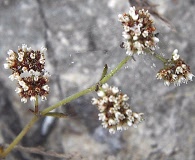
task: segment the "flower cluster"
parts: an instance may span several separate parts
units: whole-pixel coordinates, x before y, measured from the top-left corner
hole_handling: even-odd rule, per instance
[[[140,10],[136,10],[135,7],[130,7],[129,13],[120,14],[118,15],[119,19],[119,20],[122,24],[124,30],[122,34],[125,40],[122,44],[121,48],[122,47],[126,49],[126,54],[128,55],[132,55],[136,53],[139,54],[143,54],[145,49],[149,49],[154,50],[156,46],[157,42],[159,42],[159,40],[155,35],[155,30],[156,30],[153,24],[153,21],[150,16],[150,13],[148,13],[148,9],[146,12],[144,9]]]
[[[114,133],[118,130],[127,130],[129,126],[132,126],[137,127],[137,123],[138,125],[143,119],[143,113],[140,113],[132,112],[129,105],[126,101],[130,98],[125,94],[122,94],[117,87],[112,87],[107,84],[103,84],[101,88],[97,93],[99,97],[99,99],[94,98],[92,99],[92,103],[93,105],[97,105],[98,109],[100,112],[98,115],[100,120],[102,121],[102,124],[104,128],[108,128],[110,133]]]
[[[22,48],[18,47],[18,52],[15,52],[11,50],[8,51],[8,58],[6,58],[7,63],[4,64],[4,68],[7,69],[11,69],[12,73],[9,77],[12,81],[17,79],[19,85],[16,89],[15,91],[20,95],[21,99],[22,102],[26,103],[29,97],[31,101],[35,101],[36,100],[36,96],[40,96],[42,100],[46,100],[46,96],[49,92],[49,87],[47,84],[49,80],[49,76],[50,76],[46,70],[45,72],[45,58],[44,54],[46,50],[46,48],[42,47],[40,51],[39,50],[35,51],[31,49],[31,48],[24,44],[22,44]]]
[[[192,78],[195,76],[190,72],[190,68],[180,57],[180,55],[178,55],[178,51],[179,50],[175,49],[172,54],[172,58],[168,60],[167,59],[167,63],[165,63],[165,67],[158,72],[156,76],[158,80],[159,79],[163,79],[166,86],[168,86],[172,83],[177,86],[180,86],[181,83],[187,83],[189,80],[192,81]]]

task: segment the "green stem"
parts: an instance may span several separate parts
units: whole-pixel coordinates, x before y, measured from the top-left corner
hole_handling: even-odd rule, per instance
[[[154,53],[153,56],[154,56],[158,59],[164,63],[168,62],[166,61],[168,60],[156,53]]]
[[[156,53],[149,50],[147,50],[146,53],[149,53],[156,58],[164,63],[167,63],[167,59],[163,57],[159,54]]]
[[[94,85],[90,87],[73,95],[68,97],[57,103],[56,104],[49,107],[45,109],[41,112],[40,111],[40,115],[45,115],[49,112],[57,108],[58,107],[63,105],[84,95],[90,92],[95,91],[96,87],[96,85]],[[5,158],[14,147],[14,146],[18,144],[23,137],[40,117],[35,115],[31,120],[23,129],[20,133],[9,146],[5,149],[3,153],[0,154],[0,158]],[[131,59],[131,56],[128,56],[118,64],[116,68],[115,68],[108,74],[104,76],[104,78],[98,83],[102,84],[106,83],[108,80],[122,68],[124,64],[126,64],[129,59]],[[35,105],[36,107],[36,104]]]
[[[5,149],[1,155],[0,153],[0,158],[5,158],[10,152],[14,147],[14,146],[18,144],[19,142],[29,130],[39,118],[38,116],[33,116],[33,117],[30,121],[23,129],[20,133],[13,141],[8,147],[8,148]]]
[[[94,85],[82,91],[78,92],[77,93],[62,100],[54,105],[51,106],[43,110],[43,111],[39,114],[44,115],[49,112],[59,107],[60,106],[67,104],[67,103],[72,101],[84,95],[89,93],[90,92],[95,91],[96,87],[96,85]],[[106,82],[116,73],[121,69],[123,65],[127,63],[127,62],[131,57],[132,56],[127,56],[126,58],[119,63],[117,67],[108,74],[99,82],[100,84],[100,85],[105,83]]]
[[[38,103],[38,95],[36,95],[35,108],[34,112],[36,113],[34,114],[38,114],[39,110]]]

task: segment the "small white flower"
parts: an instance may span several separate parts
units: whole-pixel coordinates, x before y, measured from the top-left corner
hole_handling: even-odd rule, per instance
[[[156,37],[153,37],[153,41],[156,43],[160,42],[158,41],[160,40]]]
[[[142,44],[140,42],[136,41],[135,43],[134,41],[134,47],[137,48],[137,53],[140,54],[143,52],[142,49]]]
[[[108,123],[104,121],[103,123],[102,121],[102,124],[103,128],[107,128],[108,127]]]
[[[124,32],[122,32],[122,36],[127,40],[129,40],[131,37],[128,33]]]
[[[135,41],[138,40],[138,36],[133,36],[133,40]]]
[[[24,57],[24,53],[25,52],[21,51],[19,53],[18,51],[18,56],[23,58]]]
[[[47,85],[45,85],[41,88],[44,89],[45,91],[49,91],[49,86]]]
[[[165,86],[169,86],[170,84],[171,83],[167,80],[165,80],[164,83]]]
[[[127,50],[126,53],[127,55],[132,56],[133,54],[134,53],[130,50]]]
[[[23,72],[27,72],[28,71],[27,67],[23,67],[22,70]]]
[[[119,91],[118,87],[112,87],[112,92],[115,94],[119,92]]]
[[[123,126],[121,125],[117,125],[117,129],[118,131],[122,131],[123,130]]]
[[[46,96],[41,96],[41,100],[43,101],[47,100]]]
[[[110,128],[109,131],[110,134],[115,134],[116,130],[114,128]]]
[[[22,89],[18,87],[15,89],[16,93],[21,93],[22,91]]]
[[[175,81],[177,77],[177,75],[176,74],[172,74],[172,77]]]
[[[112,119],[109,119],[108,122],[109,125],[116,125],[116,121]]]
[[[131,31],[130,30],[130,27],[125,25],[124,27],[124,31],[127,32]]]
[[[39,77],[40,76],[35,75],[34,77],[34,81],[38,81]]]
[[[103,96],[102,103],[107,103],[108,101],[109,100],[107,96],[105,96],[104,98]]]
[[[187,68],[186,64],[182,64],[181,66],[183,69],[187,69]]]
[[[14,55],[14,51],[12,50],[8,50],[7,54],[10,55],[8,56]]]
[[[98,99],[94,98],[92,98],[92,103],[93,105],[97,105],[98,103]]]
[[[105,121],[107,119],[105,115],[105,113],[99,113],[98,116],[99,116],[99,120]]]
[[[192,80],[192,78],[195,76],[191,73],[189,71],[186,75],[187,80],[193,81]]]
[[[133,122],[130,120],[127,121],[128,126],[132,126]]]
[[[22,62],[23,61],[23,57],[19,56],[18,59],[18,61]]]
[[[179,59],[180,55],[176,54],[179,52],[177,51],[179,50],[175,49],[172,54],[173,60],[175,61]]]
[[[43,76],[46,77],[50,77],[51,75],[50,76],[49,72],[45,72]]]
[[[128,16],[124,16],[121,14],[118,15],[118,20],[121,22],[128,22],[130,20]]]
[[[27,45],[26,44],[22,44],[22,50],[26,52],[27,50]]]
[[[25,85],[21,87],[25,90],[23,91],[26,91],[30,88],[26,85]]]
[[[19,83],[19,85],[23,87],[24,86],[26,86],[26,83],[24,81],[20,80]]]
[[[39,62],[42,64],[46,63],[45,62],[45,59],[44,58],[40,58]]]
[[[27,51],[31,52],[29,51],[32,51],[32,49],[33,48],[29,47],[28,46]]]
[[[162,74],[161,73],[157,73],[156,76],[157,79],[162,79]]]
[[[127,114],[125,115],[131,116],[133,112],[132,111],[131,109],[127,109],[125,113]]]
[[[30,69],[29,72],[30,75],[34,75],[35,73],[36,72],[32,69]]]
[[[135,26],[134,30],[135,36],[140,36],[141,34],[140,26],[138,25],[139,26]]]
[[[122,120],[126,117],[124,115],[117,111],[116,110],[115,115],[116,119],[118,120]]]
[[[108,97],[109,102],[115,102],[116,100],[116,99],[112,94],[110,97],[109,95],[109,99]]]
[[[175,72],[177,73],[175,74],[183,73],[183,68],[180,66],[177,67]]]
[[[5,69],[9,69],[10,67],[11,66],[7,63],[5,63],[4,66]]]
[[[148,35],[148,30],[147,32],[146,30],[142,33],[143,37],[147,37]]]
[[[123,101],[126,101],[130,98],[126,95],[128,94],[124,94],[122,98]]]
[[[133,115],[136,119],[140,116],[138,114],[134,112]]]
[[[137,20],[139,15],[136,15],[135,11],[135,7],[130,7],[129,14],[132,18],[133,20]]]
[[[18,73],[17,72],[9,76],[9,77],[12,82],[15,78],[17,81],[20,77]]]
[[[31,59],[35,59],[35,53],[31,53],[30,56]]]
[[[123,22],[123,15],[121,14],[118,15],[118,20],[122,22]]]
[[[104,92],[100,90],[97,92],[97,95],[100,97],[104,97],[105,96],[105,92]]]
[[[150,43],[151,44],[149,41],[145,41],[145,45],[146,47],[150,47]]]
[[[26,103],[27,102],[27,98],[23,97],[21,100],[21,102]]]
[[[107,107],[103,105],[99,105],[98,108],[100,112],[104,112],[106,108]]]
[[[31,96],[30,99],[30,101],[36,101],[36,97],[35,96]]]

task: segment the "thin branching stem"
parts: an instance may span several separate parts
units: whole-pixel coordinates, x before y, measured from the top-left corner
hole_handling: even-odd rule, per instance
[[[167,63],[167,59],[162,56],[161,55],[150,50],[145,50],[147,51],[145,52],[150,54],[156,58],[164,63],[164,64]]]
[[[51,111],[76,99],[80,97],[89,93],[90,92],[95,91],[96,87],[96,85],[94,85],[86,89],[76,93],[71,96],[68,97],[62,100],[54,105],[51,106],[47,108],[40,112],[40,115],[45,115]],[[35,123],[39,120],[40,116],[34,115],[32,119],[30,121],[23,129],[20,133],[6,149],[0,154],[0,158],[5,158],[10,152],[14,147],[16,145],[17,145],[24,136]],[[132,57],[130,56],[126,56],[126,58],[121,61],[117,66],[116,68],[115,68],[107,74],[101,79],[99,83],[100,85],[105,83],[125,65]]]

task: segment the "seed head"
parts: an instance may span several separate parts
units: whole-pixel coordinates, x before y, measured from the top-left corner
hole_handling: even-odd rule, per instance
[[[188,81],[192,81],[192,78],[195,76],[191,73],[190,69],[190,65],[189,67],[180,57],[180,55],[178,55],[178,51],[179,50],[175,49],[172,54],[172,58],[168,60],[163,69],[162,69],[156,74],[157,79],[163,79],[166,86],[168,86],[172,83],[177,86],[180,86],[181,83],[186,83],[186,85]]]
[[[123,39],[124,37],[124,42],[122,43],[122,47],[126,49],[126,54],[128,55],[132,55],[136,53],[139,54],[143,54],[145,49],[149,49],[154,50],[156,46],[157,42],[159,42],[159,40],[156,36],[155,38],[155,33],[154,33],[156,29],[153,24],[153,20],[151,18],[149,13],[143,9],[141,10],[136,10],[135,7],[130,7],[129,13],[119,14],[118,16],[119,20],[122,24],[124,30],[122,33]]]
[[[27,47],[27,45],[22,43],[22,47],[18,47],[18,51],[16,52],[10,50],[7,52],[8,56],[8,58],[6,58],[6,63],[4,64],[4,68],[7,69],[11,69],[12,73],[9,77],[12,81],[17,79],[18,83],[18,86],[15,91],[20,95],[21,99],[22,102],[26,103],[28,98],[32,101],[35,101],[36,97],[36,96],[40,96],[42,100],[46,100],[46,96],[49,92],[49,87],[47,84],[49,81],[49,73],[45,71],[45,58],[44,54],[46,50],[46,48],[42,47],[41,50],[37,50],[35,51],[30,48],[32,47]]]
[[[130,98],[125,94],[122,94],[117,87],[111,87],[107,84],[103,84],[101,89],[97,93],[99,97],[98,99],[94,98],[92,100],[92,104],[97,106],[100,113],[98,114],[99,118],[102,122],[102,124],[104,128],[108,128],[110,133],[114,133],[118,130],[126,130],[131,126],[137,127],[137,123],[138,125],[143,119],[143,113],[138,113],[132,112],[129,105],[126,101]]]

